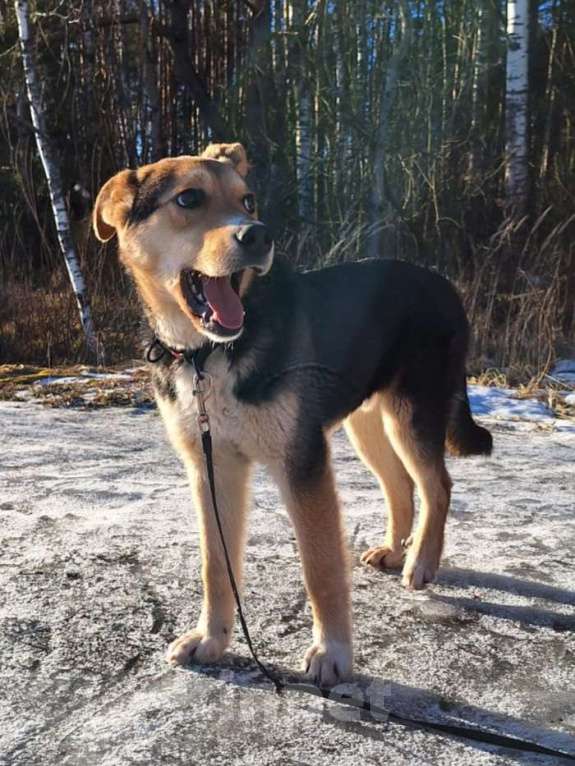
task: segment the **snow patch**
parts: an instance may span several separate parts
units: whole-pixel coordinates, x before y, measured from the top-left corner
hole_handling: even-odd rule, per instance
[[[132,379],[131,370],[123,373],[100,373],[84,371],[79,375],[73,376],[48,376],[35,381],[34,385],[55,385],[53,384],[65,385],[76,384],[86,382],[86,380],[126,380],[128,381]]]
[[[477,385],[471,385],[467,388],[472,411],[474,415],[502,418],[532,420],[556,420],[552,410],[543,403],[536,399],[514,398],[514,392],[510,389]]]
[[[556,362],[555,366],[551,372],[549,377],[557,379],[562,382],[573,385],[575,385],[575,359],[563,359]]]

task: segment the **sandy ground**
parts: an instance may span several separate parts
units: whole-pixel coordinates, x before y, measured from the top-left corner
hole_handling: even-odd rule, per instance
[[[162,660],[168,642],[193,621],[200,606],[199,555],[195,523],[182,468],[166,442],[159,417],[153,410],[132,408],[89,411],[49,409],[31,402],[0,404],[0,520],[0,763],[15,766],[161,764],[445,764],[562,763],[560,756],[541,756],[390,723],[335,702],[291,692],[277,698],[255,671],[238,629],[228,660],[216,669],[169,669]],[[495,457],[451,461],[450,468],[455,484],[443,565],[436,584],[420,595],[403,591],[396,575],[368,571],[358,563],[362,550],[383,540],[383,502],[375,482],[358,461],[341,433],[334,440],[336,467],[354,559],[353,588],[357,679],[349,692],[402,715],[479,727],[575,755],[575,432],[533,422],[492,421],[496,445]],[[294,670],[310,641],[311,616],[306,605],[292,531],[271,482],[261,473],[257,474],[246,562],[245,608],[260,655],[280,668]]]

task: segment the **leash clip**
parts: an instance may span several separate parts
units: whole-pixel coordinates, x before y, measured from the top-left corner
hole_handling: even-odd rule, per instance
[[[196,397],[198,405],[198,423],[200,432],[204,434],[209,433],[210,429],[209,416],[206,409],[205,400],[209,394],[211,386],[211,377],[205,373],[201,375],[197,374],[194,376],[193,395]]]
[[[206,413],[200,413],[198,417],[198,422],[201,433],[209,433],[210,430],[209,417]]]
[[[205,399],[208,398],[212,385],[212,379],[211,375],[203,371],[201,374],[195,373],[193,381],[193,394],[199,398]]]

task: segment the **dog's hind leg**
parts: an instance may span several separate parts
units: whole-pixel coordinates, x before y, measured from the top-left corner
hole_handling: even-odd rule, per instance
[[[343,422],[347,435],[361,459],[376,477],[385,496],[388,516],[385,537],[382,546],[370,548],[362,554],[361,562],[377,568],[396,568],[402,565],[404,557],[402,541],[407,540],[411,533],[414,512],[413,497],[414,483],[392,446],[384,430],[381,408],[377,394],[371,402],[359,408]]]
[[[273,469],[295,530],[303,567],[304,579],[313,614],[313,643],[304,658],[304,670],[321,686],[330,686],[350,675],[352,665],[351,614],[349,576],[350,569],[337,496],[329,458],[329,449],[322,434],[316,449],[302,451],[314,456],[303,460],[300,453],[295,459],[298,465],[291,462]]]
[[[438,568],[443,546],[444,530],[450,499],[451,481],[445,466],[444,455],[445,425],[440,406],[436,408],[429,402],[425,403],[396,398],[389,394],[382,397],[382,405],[384,429],[396,453],[416,485],[421,502],[418,523],[409,548],[403,570],[402,582],[408,588],[417,589],[432,581]]]
[[[186,463],[199,525],[202,560],[202,573],[204,597],[201,613],[196,628],[187,632],[172,642],[166,656],[167,661],[175,665],[193,661],[201,664],[218,661],[230,642],[234,619],[235,604],[224,559],[224,552],[217,527],[202,454],[186,455]],[[235,578],[240,588],[242,576],[242,559],[245,537],[245,520],[248,496],[249,463],[238,456],[222,452],[214,452],[216,496],[226,544]]]

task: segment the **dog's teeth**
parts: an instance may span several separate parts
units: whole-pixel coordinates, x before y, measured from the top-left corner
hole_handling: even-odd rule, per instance
[[[194,297],[200,302],[205,304],[206,300],[201,287],[195,280],[191,280],[191,287]]]

